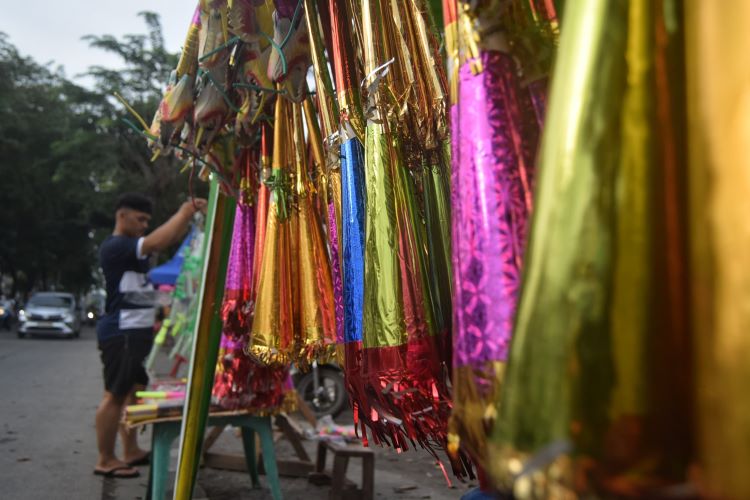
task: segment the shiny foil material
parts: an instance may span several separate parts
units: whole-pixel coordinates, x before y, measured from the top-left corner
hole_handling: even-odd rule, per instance
[[[542,78],[532,82],[526,87],[529,94],[533,112],[533,116],[539,129],[541,129],[543,125],[547,106],[547,98],[548,78]]]
[[[253,302],[257,294],[265,240],[267,222],[269,198],[269,191],[266,183],[271,175],[272,136],[271,129],[268,124],[262,124],[261,130],[260,171],[260,179],[256,203],[256,219],[255,223],[256,235],[254,242],[252,287],[251,292]]]
[[[321,123],[326,135],[334,134],[338,127],[339,113],[338,106],[328,66],[328,61],[325,56],[325,45],[324,38],[320,31],[320,18],[315,0],[304,0],[305,18],[308,29],[311,55],[312,59],[316,85],[316,89],[321,89],[317,94],[318,107]],[[328,12],[325,5],[321,2],[319,6],[327,16]]]
[[[266,366],[255,361],[246,352],[247,338],[233,338],[224,334],[221,341],[212,396],[217,405],[226,410],[243,410],[255,415],[273,415],[296,410],[296,395],[288,383],[289,366]]]
[[[454,365],[480,367],[485,361],[506,361],[515,315],[529,212],[526,201],[528,193],[523,181],[522,165],[530,166],[532,162],[529,152],[535,149],[518,147],[512,135],[519,135],[522,118],[521,105],[525,95],[519,90],[514,63],[509,55],[498,52],[483,52],[482,57],[483,72],[475,76],[467,64],[460,70],[459,104],[455,115],[456,131],[454,135],[452,184],[453,224],[453,255],[455,290],[454,306],[456,330],[454,334]]]
[[[340,161],[337,154],[335,161],[326,155],[317,116],[311,99],[309,97],[304,103],[305,120],[307,125],[310,147],[315,165],[319,175],[318,184],[318,194],[321,205],[321,220],[325,222],[327,240],[320,242],[330,253],[330,266],[333,290],[333,307],[336,330],[336,343],[339,347],[337,351],[338,361],[343,364],[344,322],[344,312],[343,287],[340,248],[341,202],[341,178]],[[320,196],[320,190],[325,190],[326,196]],[[326,115],[325,111],[321,108],[320,112],[322,117]],[[334,101],[335,116],[339,115]],[[327,77],[328,67],[322,69]]]
[[[692,0],[684,3],[686,50],[689,164],[689,222],[692,277],[694,281],[691,300],[691,319],[695,329],[696,385],[701,493],[705,498],[748,498],[750,494],[750,478],[744,465],[750,462],[750,400],[746,395],[750,380],[750,336],[750,269],[747,259],[750,237],[747,216],[750,203],[750,157],[747,152],[750,140],[750,82],[745,61],[750,50],[750,39],[745,28],[750,10],[748,2],[734,1],[717,3]]]
[[[344,333],[346,342],[361,342],[363,338],[362,329],[364,286],[364,234],[365,218],[364,150],[358,139],[350,139],[341,145],[342,197],[342,240],[344,319]]]
[[[336,326],[336,344],[343,345],[345,341],[344,332],[344,304],[343,283],[340,262],[341,257],[339,252],[340,244],[339,230],[334,203],[332,201],[328,207],[328,224],[330,239],[329,245],[331,254],[334,302],[334,311]],[[335,194],[340,196],[340,186]]]
[[[658,396],[665,372],[661,350],[681,337],[687,342],[686,332],[675,331],[660,298],[652,294],[668,274],[655,254],[674,247],[653,224],[664,219],[665,206],[656,203],[663,164],[658,155],[662,127],[657,127],[657,101],[655,66],[655,4],[647,1],[590,1],[568,3],[541,153],[541,170],[524,282],[503,390],[498,403],[499,413],[489,445],[489,470],[496,481],[515,490],[516,497],[547,498],[558,495],[595,495],[603,497],[656,498],[672,484],[685,482],[689,458],[680,442],[681,425],[665,426],[666,422],[682,419],[689,410]],[[671,365],[670,371],[681,372],[689,363],[689,359]],[[533,462],[536,467],[520,479],[514,475]]]
[[[243,203],[237,203],[236,210],[225,288],[224,301],[222,308],[222,318],[224,322],[223,334],[229,335],[233,337],[241,337],[249,334],[249,309],[251,297],[253,258],[255,235],[255,212],[254,207]]]
[[[548,487],[570,488],[570,463],[564,452],[574,446],[570,428],[579,429],[582,423],[572,424],[584,399],[600,404],[603,390],[608,392],[611,386],[607,338],[608,334],[615,238],[616,182],[620,158],[620,118],[625,76],[624,59],[627,11],[626,2],[588,0],[566,4],[565,23],[550,98],[546,127],[541,149],[540,174],[523,288],[505,382],[490,446],[491,472],[496,481],[512,487],[512,474],[523,466],[522,459],[558,444],[558,450],[549,457],[548,464],[557,462],[557,475],[546,477]],[[604,363],[599,374],[585,371],[595,363]],[[544,489],[533,496],[542,497],[548,490]],[[581,377],[584,371],[589,375],[584,381]]]
[[[271,185],[271,189],[262,262],[253,320],[251,341],[247,348],[249,353],[265,364],[287,363],[295,348],[293,289],[293,272],[291,248],[291,220],[287,197],[288,157],[289,149],[292,145],[289,135],[289,117],[285,98],[276,98],[273,158],[273,168],[267,183]]]
[[[280,219],[276,196],[271,195],[266,230],[266,239],[255,307],[252,329],[252,342],[248,347],[251,353],[266,364],[288,361],[288,355],[294,348],[294,335],[291,275],[290,230],[288,219]]]
[[[304,353],[303,357],[309,360],[320,357],[322,359],[329,357],[335,344],[335,330],[333,284],[327,254],[315,216],[308,199],[302,198],[299,203],[298,249],[296,256],[299,260],[299,277],[300,323],[301,347]]]
[[[336,0],[328,0],[329,11],[331,20],[331,35],[333,47],[331,51],[333,71],[335,76],[335,84],[338,100],[340,116],[343,126],[351,128],[351,133],[345,129],[344,141],[350,139],[354,136],[358,137],[361,145],[364,138],[364,120],[362,112],[358,77],[357,79],[356,60],[354,54],[352,42],[354,38],[351,25],[351,19],[343,2]]]
[[[366,132],[365,186],[367,190],[366,214],[364,303],[363,318],[364,330],[363,345],[364,349],[378,347],[405,345],[408,334],[403,301],[401,260],[407,256],[399,256],[399,230],[396,211],[394,187],[388,151],[388,140],[383,131],[383,126],[369,122]],[[421,326],[415,323],[411,315],[409,327],[414,328]],[[407,304],[409,310],[413,315],[414,304]]]
[[[449,180],[445,167],[451,159],[444,161],[441,154],[435,151],[429,156],[430,161],[424,164],[422,170],[422,195],[429,263],[429,285],[427,289],[430,293],[434,312],[434,328],[439,337],[439,342],[443,345],[443,359],[450,360],[450,336],[452,321],[451,297],[452,293],[451,237],[450,233],[451,219]]]
[[[459,70],[458,104],[453,114],[452,226],[453,230],[454,328],[453,334],[454,406],[450,430],[461,439],[461,444],[482,467],[487,466],[485,444],[496,415],[494,406],[502,381],[502,363],[506,361],[512,333],[520,285],[530,207],[529,172],[537,142],[538,129],[524,130],[524,108],[528,103],[528,95],[520,89],[515,63],[509,54],[484,50],[481,57],[482,72],[475,74],[469,62]]]
[[[313,187],[306,170],[307,165],[304,155],[305,146],[300,105],[294,104],[294,128],[295,146],[298,152],[296,163],[296,198],[297,222],[295,251],[292,258],[297,260],[296,276],[298,284],[299,323],[296,327],[298,347],[301,351],[299,358],[303,364],[317,358],[324,362],[333,354],[335,345],[335,327],[333,285],[327,249],[323,242],[321,225],[318,216],[312,205]]]
[[[359,425],[363,419],[369,418],[369,414],[364,410],[367,397],[364,393],[364,383],[362,377],[363,306],[364,294],[364,236],[365,218],[364,150],[361,142],[355,137],[344,142],[341,146],[341,215],[342,219],[340,249],[342,276],[344,361],[346,383],[353,409],[355,425]]]
[[[427,318],[415,231],[408,211],[416,208],[409,186],[405,184],[407,172],[398,155],[397,142],[390,142],[381,125],[370,122],[366,129],[366,153],[365,184],[367,191],[366,211],[363,364],[361,394],[368,396],[360,401],[359,412],[376,443],[386,443],[398,449],[409,449],[409,443],[417,442],[429,450],[446,442],[445,427],[450,407],[434,337]]]

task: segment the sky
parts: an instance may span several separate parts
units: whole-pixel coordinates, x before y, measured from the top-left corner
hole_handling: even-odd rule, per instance
[[[93,82],[89,79],[74,76],[86,71],[89,66],[99,65],[116,69],[123,65],[117,56],[98,49],[90,49],[82,37],[89,34],[99,35],[110,34],[118,38],[126,34],[146,34],[145,22],[137,14],[142,11],[152,11],[160,15],[166,49],[177,53],[181,47],[195,7],[198,0],[26,0],[22,1],[0,0],[2,15],[0,19],[0,31],[9,35],[9,40],[23,56],[29,56],[43,64],[53,61],[53,67],[62,65],[68,78],[81,85],[88,86]]]

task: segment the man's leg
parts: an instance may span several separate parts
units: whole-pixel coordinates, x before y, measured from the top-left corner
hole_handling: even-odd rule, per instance
[[[147,456],[149,452],[143,450],[138,446],[137,437],[137,429],[128,429],[126,425],[121,423],[119,429],[123,447],[123,453],[125,462],[128,463],[136,462]],[[136,391],[140,391],[145,389],[145,386],[139,384],[134,386],[128,395],[125,401],[125,405],[136,404],[137,400],[135,396]]]
[[[115,455],[115,442],[119,426],[124,402],[124,398],[116,396],[106,390],[104,396],[96,412],[96,430],[99,455],[95,468],[95,470],[106,472],[116,468],[125,467],[126,463],[118,459]],[[127,474],[133,471],[130,467],[119,472]]]

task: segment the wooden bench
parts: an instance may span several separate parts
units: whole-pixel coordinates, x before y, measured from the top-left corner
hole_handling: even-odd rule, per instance
[[[247,414],[235,414],[209,414],[207,425],[222,427],[231,425],[241,429],[243,446],[247,470],[250,474],[253,487],[259,487],[258,467],[256,463],[255,440],[255,433],[259,435],[262,451],[263,463],[273,500],[282,500],[282,497],[274,447],[272,426],[270,417],[260,417]],[[181,427],[181,417],[175,417],[138,422],[137,426],[152,423],[152,454],[149,476],[148,499],[155,500],[163,500],[166,490],[166,484],[169,474],[170,450],[175,439],[179,436]]]
[[[316,467],[315,472],[310,474],[309,482],[319,485],[331,483],[331,489],[329,495],[329,500],[342,500],[350,498],[365,500],[374,500],[374,466],[375,458],[373,450],[359,444],[349,445],[327,440],[322,440],[318,442]],[[357,488],[351,481],[347,481],[346,474],[349,458],[362,458],[362,483],[361,488]],[[326,457],[328,449],[333,453],[333,470],[330,474],[325,471]]]

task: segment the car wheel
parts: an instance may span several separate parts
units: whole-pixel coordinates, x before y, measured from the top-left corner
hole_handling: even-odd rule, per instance
[[[75,332],[74,330],[72,337],[75,338],[79,338],[80,336],[80,330],[76,330]]]
[[[22,338],[21,339],[26,337],[26,334],[22,332],[19,330],[17,330],[17,334],[18,338]]]

